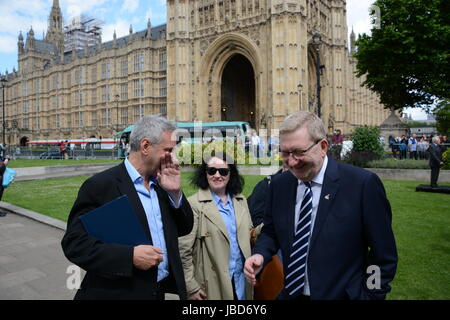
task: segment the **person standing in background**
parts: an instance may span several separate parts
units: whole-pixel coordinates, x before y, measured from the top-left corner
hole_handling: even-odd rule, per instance
[[[428,150],[429,155],[430,155],[429,161],[429,165],[431,169],[431,173],[430,184],[432,188],[436,188],[438,187],[437,183],[441,166],[443,165],[442,156],[442,150],[440,146],[440,137],[435,135],[432,139],[432,143],[430,143]]]

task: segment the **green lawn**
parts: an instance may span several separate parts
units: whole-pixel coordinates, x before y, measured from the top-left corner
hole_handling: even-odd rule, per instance
[[[70,159],[66,160],[54,159],[16,159],[9,162],[8,167],[13,168],[31,167],[44,166],[51,166],[74,165],[97,164],[102,163],[117,162],[118,164],[122,160],[106,160],[98,159],[94,160],[84,159],[76,160]]]
[[[384,180],[384,184],[393,210],[393,224],[399,257],[398,271],[395,279],[392,284],[393,292],[389,295],[389,299],[450,299],[450,226],[449,222],[450,214],[450,195],[420,192],[415,192],[415,187],[420,183],[409,181],[396,181]],[[443,183],[440,185],[450,185]],[[426,181],[421,183],[428,184]]]
[[[385,179],[384,184],[393,210],[393,224],[399,255],[399,263],[396,277],[392,284],[393,291],[388,295],[388,299],[450,299],[450,227],[449,223],[450,205],[450,195],[415,192],[415,187],[419,184],[426,184],[427,182],[393,181]],[[87,177],[50,179],[37,181],[15,182],[5,191],[3,200],[25,208],[51,216],[65,221],[81,184]],[[244,196],[248,196],[256,183],[262,176],[245,176]],[[188,181],[190,174],[183,172],[182,179],[184,193],[188,196],[194,193],[195,189],[189,185]]]

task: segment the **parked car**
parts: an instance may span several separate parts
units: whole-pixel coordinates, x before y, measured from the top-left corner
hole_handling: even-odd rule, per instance
[[[40,154],[39,158],[42,159],[63,159],[62,155],[61,154],[58,150],[49,150],[51,151],[44,152]]]

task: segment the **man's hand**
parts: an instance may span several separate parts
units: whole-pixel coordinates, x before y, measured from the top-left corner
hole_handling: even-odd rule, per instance
[[[245,262],[244,268],[244,272],[245,276],[250,284],[254,286],[255,284],[256,286],[256,276],[258,275],[262,268],[264,261],[264,260],[263,256],[259,254],[257,254],[250,256]]]
[[[190,295],[189,294],[188,300],[206,300],[207,298],[207,296],[205,292],[201,289],[200,289],[194,293]]]
[[[148,245],[141,245],[134,247],[133,258],[133,265],[138,269],[146,271],[151,268],[156,266],[163,261],[163,257],[160,255],[164,252],[159,248]]]
[[[181,189],[181,177],[179,164],[175,157],[172,157],[172,153],[166,152],[164,156],[161,159],[161,164],[160,169],[157,173],[157,178],[161,187],[169,194],[174,202],[178,203],[180,199],[182,194]]]

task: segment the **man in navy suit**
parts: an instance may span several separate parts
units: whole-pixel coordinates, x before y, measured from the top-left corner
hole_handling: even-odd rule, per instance
[[[285,280],[284,288],[278,298],[290,300],[327,299],[383,299],[390,290],[389,283],[394,279],[397,263],[397,252],[391,224],[392,213],[382,182],[374,173],[335,161],[327,157],[328,145],[325,129],[320,118],[310,112],[300,111],[286,118],[280,126],[280,155],[290,170],[274,178],[270,186],[263,229],[253,250],[253,255],[245,261],[244,271],[248,281],[255,285],[257,275],[280,248],[282,252]]]
[[[179,165],[171,155],[175,146],[174,135],[175,125],[160,116],[146,115],[137,122],[130,136],[130,155],[121,164],[97,174],[85,181],[81,187],[68,219],[67,229],[62,241],[62,247],[67,259],[87,271],[75,298],[81,300],[114,300],[118,299],[137,300],[163,300],[166,293],[177,293],[182,300],[187,298],[184,276],[178,245],[178,238],[191,232],[193,224],[193,212],[181,189],[181,176]],[[113,243],[106,243],[88,234],[84,228],[79,217],[123,195],[127,195],[136,214],[152,245],[131,246]],[[105,228],[108,228],[108,221],[105,221]]]

